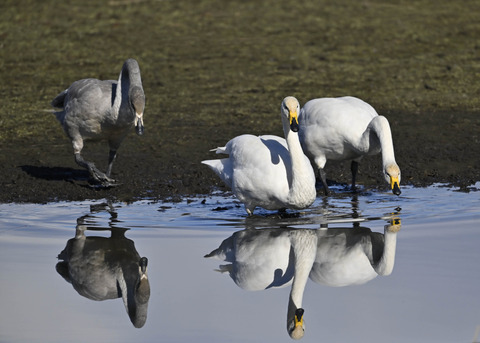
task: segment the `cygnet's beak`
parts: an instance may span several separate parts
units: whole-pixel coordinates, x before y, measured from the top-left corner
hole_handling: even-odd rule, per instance
[[[147,272],[148,260],[146,257],[142,257],[139,262],[139,270],[142,277],[141,277],[142,279],[147,277]]]
[[[143,118],[143,113],[137,114],[139,113],[136,113],[135,122],[136,133],[139,135],[143,135],[144,131]]]
[[[399,178],[397,177],[390,177],[391,188],[393,193],[393,194],[397,195],[397,196],[401,194],[401,191],[399,185]]]
[[[290,128],[293,132],[297,132],[299,131],[298,116],[296,111],[290,111],[289,120],[290,118]]]

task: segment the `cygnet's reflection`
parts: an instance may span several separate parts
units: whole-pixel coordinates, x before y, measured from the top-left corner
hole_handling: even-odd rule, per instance
[[[88,227],[86,223],[89,215],[78,218],[76,228],[75,237],[68,241],[65,248],[57,257],[61,261],[57,263],[56,270],[67,282],[71,283],[76,291],[81,295],[89,299],[98,301],[110,299],[122,298],[127,312],[133,325],[137,328],[143,327],[147,318],[148,303],[150,295],[150,287],[147,272],[147,265],[148,261],[146,257],[140,257],[136,249],[133,241],[125,237],[125,232],[129,229],[113,227],[107,228]],[[111,237],[91,236],[85,236],[85,230],[106,231],[111,231]],[[116,214],[112,214],[112,218],[116,218]]]
[[[292,339],[302,338],[305,331],[302,304],[304,291],[308,278],[320,284],[331,286],[342,286],[365,283],[379,275],[389,275],[393,270],[396,246],[396,235],[400,228],[400,219],[395,219],[384,227],[384,234],[373,232],[368,228],[356,225],[352,228],[297,229],[287,228],[258,229],[250,228],[236,232],[221,243],[220,247],[204,257],[215,258],[231,263],[225,265],[221,265],[219,271],[228,272],[230,276],[240,288],[251,291],[291,285],[287,314],[287,330]]]

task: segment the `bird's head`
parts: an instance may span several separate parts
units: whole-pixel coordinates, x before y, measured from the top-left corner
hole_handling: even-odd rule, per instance
[[[135,114],[134,124],[136,128],[136,133],[141,136],[144,132],[143,117],[145,106],[145,97],[143,89],[137,86],[132,88],[129,95],[130,101],[130,105]]]
[[[136,302],[139,304],[144,304],[148,303],[150,296],[150,287],[147,272],[147,268],[148,260],[146,257],[142,257],[139,262],[139,277],[137,281],[135,293]]]
[[[289,334],[291,338],[296,340],[301,339],[304,335],[304,331],[305,331],[303,315],[304,315],[304,309],[302,308],[298,308],[295,312],[295,314],[293,318],[288,321],[287,325],[287,329]]]
[[[300,111],[300,106],[298,101],[295,97],[289,96],[282,101],[281,109],[282,117],[288,121],[283,120],[285,124],[288,123],[289,129],[294,132],[298,132],[299,128],[298,119],[298,115]]]
[[[384,170],[384,175],[385,179],[390,185],[392,191],[395,195],[399,195],[401,194],[400,187],[401,174],[399,166],[395,163],[391,163],[386,166]]]

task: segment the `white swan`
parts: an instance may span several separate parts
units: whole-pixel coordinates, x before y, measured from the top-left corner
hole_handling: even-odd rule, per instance
[[[240,288],[251,291],[255,291],[267,289],[284,287],[291,284],[291,289],[288,303],[287,316],[287,331],[292,338],[297,339],[303,337],[305,328],[303,319],[304,311],[302,304],[304,290],[316,256],[317,242],[317,229],[276,229],[248,229],[237,232],[223,241],[220,247],[205,256],[207,258],[215,258],[232,263],[225,265],[221,265],[219,271],[228,272],[230,276]]]
[[[394,219],[391,224],[384,227],[384,234],[373,232],[368,228],[363,227],[353,228],[335,228],[324,230],[317,230],[318,241],[316,257],[310,275],[310,279],[315,282],[326,286],[339,287],[363,284],[375,278],[379,275],[386,276],[392,273],[395,261],[397,232],[401,229],[400,219]]]
[[[270,135],[261,136],[245,135],[238,136],[229,141],[226,146],[213,149],[218,153],[229,154],[228,158],[202,161],[202,163],[207,165],[230,187],[237,198],[244,203],[247,212],[250,216],[257,206],[270,210],[277,210],[286,208],[297,209],[302,209],[311,205],[316,198],[315,179],[315,174],[308,159],[303,153],[298,136],[298,115],[300,108],[298,101],[293,97],[286,97],[283,101],[281,107],[281,114],[285,139]]]
[[[130,129],[135,125],[137,134],[142,135],[144,131],[143,120],[143,115],[145,104],[145,99],[138,62],[134,59],[127,59],[123,66],[118,81],[110,80],[103,81],[95,79],[85,79],[74,82],[64,91],[57,95],[51,103],[52,107],[64,109],[54,113],[72,142],[76,164],[87,169],[92,177],[103,185],[108,186],[114,185],[115,180],[110,178],[113,163],[118,149]],[[107,173],[100,172],[93,163],[83,159],[81,153],[86,139],[102,140],[108,140],[110,149]]]
[[[290,336],[295,339],[302,338],[305,330],[304,321],[303,296],[308,278],[319,284],[335,287],[365,283],[379,275],[389,275],[394,268],[397,232],[401,229],[400,219],[392,219],[391,224],[384,227],[384,234],[373,232],[368,228],[298,229],[280,228],[258,229],[249,228],[236,232],[230,237],[224,240],[219,247],[204,257],[215,258],[231,263],[219,267],[218,272],[227,272],[237,286],[245,290],[254,291],[291,286],[287,312],[287,330]]]
[[[355,97],[342,97],[338,98],[321,98],[308,101],[304,106],[299,116],[300,132],[300,140],[305,153],[317,168],[326,194],[329,192],[324,169],[327,160],[352,160],[351,168],[352,172],[352,188],[355,188],[356,176],[359,162],[363,156],[376,154],[382,151],[383,170],[386,181],[390,184],[393,193],[397,195],[401,193],[399,186],[401,177],[400,170],[395,160],[393,143],[389,124],[386,118],[378,115],[374,108],[365,102]]]
[[[273,229],[258,229],[248,228],[248,229],[236,232],[231,236],[223,241],[219,247],[205,256],[207,258],[214,258],[231,263],[218,266],[221,273],[228,272],[235,284],[242,289],[249,291],[258,291],[273,288],[281,288],[291,284],[293,276],[294,265],[291,253],[291,243],[288,230],[275,228]]]

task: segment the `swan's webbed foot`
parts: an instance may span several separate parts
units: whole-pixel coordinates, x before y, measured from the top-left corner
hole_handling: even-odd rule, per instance
[[[100,171],[99,171],[94,165],[92,169],[89,168],[90,175],[91,175],[93,179],[98,185],[98,186],[107,188],[110,187],[118,186],[120,184],[113,179],[109,177],[104,173]]]
[[[78,152],[75,156],[75,160],[78,165],[88,170],[90,175],[93,180],[97,185],[96,187],[111,187],[120,185],[116,181],[108,176],[97,168],[93,162],[85,161],[81,155]]]
[[[331,195],[331,192],[328,187],[325,188],[324,186],[324,195],[327,196]]]

